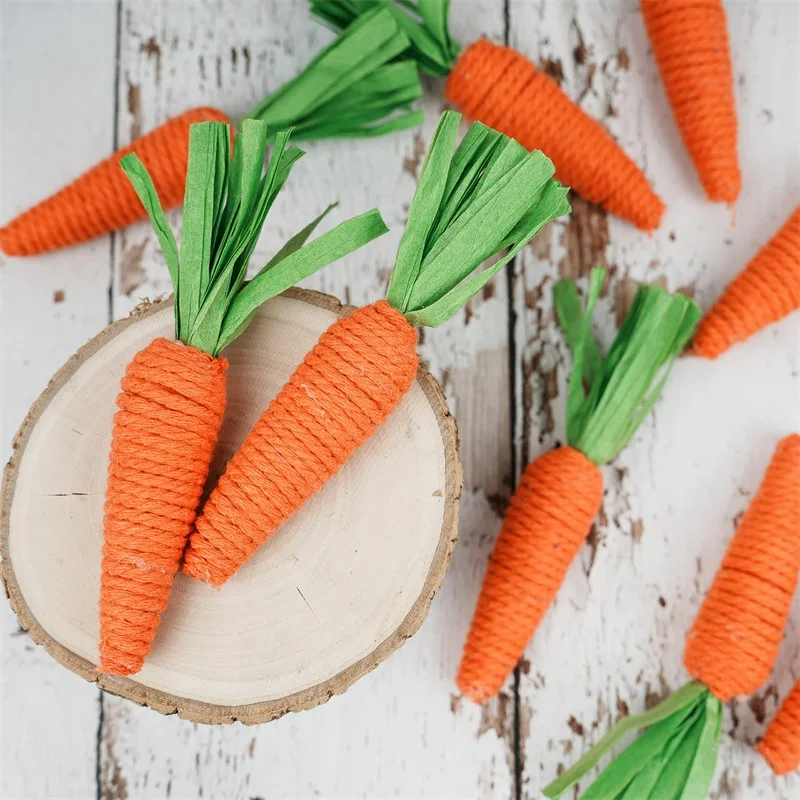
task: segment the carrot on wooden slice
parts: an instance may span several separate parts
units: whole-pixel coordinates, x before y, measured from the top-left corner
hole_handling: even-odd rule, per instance
[[[626,734],[642,727],[647,731],[618,755],[581,796],[583,800],[605,798],[685,798],[705,798],[715,770],[723,703],[735,696],[755,692],[769,676],[781,641],[800,567],[800,435],[794,433],[779,442],[760,487],[738,527],[687,639],[684,663],[693,680],[656,707],[639,716],[624,718],[573,766],[543,790],[545,796],[556,799],[588,773]],[[768,733],[759,749],[777,770],[800,758],[800,733],[791,726],[800,722],[800,697],[790,698],[775,725],[774,737]]]
[[[714,359],[736,344],[742,342],[769,325],[779,321],[800,307],[800,205],[793,212],[783,226],[734,279],[717,302],[707,313],[701,321],[690,352],[701,357]]]
[[[770,765],[776,774],[781,775],[800,769],[800,681],[798,681],[781,706],[777,715],[770,724],[764,737],[757,746],[758,750]]]
[[[184,572],[218,587],[227,581],[274,531],[331,478],[365,440],[384,422],[412,385],[417,369],[415,325],[436,326],[443,324],[468,302],[548,221],[569,211],[564,188],[552,180],[553,164],[540,152],[529,153],[518,143],[482,125],[474,124],[454,153],[460,114],[446,112],[442,117],[426,157],[397,256],[386,300],[369,305],[332,324],[251,430],[239,451],[234,455],[198,517],[185,555]],[[502,259],[480,271],[482,262],[507,249]]]
[[[302,73],[254,107],[245,117],[266,121],[271,142],[276,132],[294,127],[294,140],[313,140],[334,137],[372,137],[410,128],[422,122],[422,112],[412,109],[422,92],[417,67],[413,59],[398,60],[410,42],[389,10],[377,7],[360,17],[314,59]],[[191,123],[209,120],[228,121],[224,113],[212,108],[197,108],[172,119],[95,166],[59,192],[12,220],[0,232],[0,250],[11,256],[31,256],[81,243],[124,227],[144,217],[144,210],[117,165],[127,153],[136,152],[149,170],[164,207],[178,206],[183,198],[187,164],[188,127]]]
[[[447,26],[449,0],[427,0],[415,6],[411,3],[385,3],[380,0],[310,0],[313,14],[339,31],[362,14],[380,6],[390,9],[412,43],[406,55],[416,61],[421,71],[448,78],[446,96],[468,118],[480,121],[517,140],[528,149],[541,149],[554,161],[557,177],[586,199],[648,231],[658,227],[665,207],[653,190],[642,172],[598,122],[590,117],[550,78],[515,50],[481,39],[464,50],[450,37]]]
[[[672,364],[691,335],[700,312],[692,301],[679,294],[671,295],[657,286],[642,286],[607,356],[603,359],[589,331],[590,318],[604,279],[604,270],[592,270],[586,313],[582,318],[574,284],[569,280],[557,284],[555,304],[566,338],[575,351],[567,401],[567,445],[542,455],[527,466],[512,498],[486,572],[456,680],[463,694],[480,703],[499,693],[552,602],[570,566],[585,541],[602,501],[603,479],[599,467],[615,458],[630,439],[659,395]]]
[[[687,149],[709,200],[731,204],[737,200],[741,187],[741,175],[738,162],[737,143],[737,118],[734,97],[734,82],[725,11],[721,0],[642,0],[641,9],[648,34],[674,116]]]
[[[151,219],[162,248],[175,291],[175,340],[157,338],[134,356],[123,377],[114,420],[105,508],[100,604],[100,672],[124,676],[137,672],[148,655],[200,501],[224,413],[226,361],[218,353],[245,330],[257,307],[301,279],[387,231],[377,210],[347,221],[306,245],[306,241],[327,211],[288,242],[248,285],[244,283],[248,263],[268,212],[302,150],[287,146],[289,132],[276,135],[274,151],[262,178],[267,141],[267,125],[261,121],[245,121],[230,158],[230,127],[218,122],[191,125],[184,216],[180,252],[168,224],[153,179],[135,154],[124,156],[121,166]]]

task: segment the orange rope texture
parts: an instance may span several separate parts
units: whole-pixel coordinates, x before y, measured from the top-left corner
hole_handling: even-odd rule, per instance
[[[417,372],[416,333],[403,316],[383,300],[336,321],[323,335],[255,425],[231,461],[196,522],[185,557],[184,572],[219,587],[229,579],[273,532],[327,482],[390,414],[413,384]]]
[[[707,358],[716,358],[732,346],[743,341],[769,325],[782,319],[800,307],[800,206],[798,206],[778,233],[766,244],[730,284],[722,296],[701,321],[692,348],[691,353]]]
[[[707,685],[723,703],[738,695],[752,694],[769,678],[783,634],[800,569],[800,434],[791,434],[779,443],[759,489],[741,520],[688,637],[684,661],[689,674]]]
[[[800,768],[800,681],[798,681],[791,692],[782,705],[777,715],[770,725],[762,741],[758,744],[757,748],[770,765],[776,774],[782,775]]]
[[[11,256],[31,256],[85,242],[132,224],[146,216],[143,206],[119,165],[119,161],[130,152],[136,152],[150,173],[163,206],[167,209],[182,203],[188,162],[189,127],[192,123],[206,121],[229,121],[222,112],[212,108],[196,108],[170,120],[98,164],[53,195],[21,214],[0,230],[0,250]]]
[[[134,357],[127,369],[117,401],[119,409],[114,420],[105,510],[100,605],[100,672],[127,676],[138,671],[148,655],[193,523],[220,430],[225,404],[225,362],[179,342],[156,339]]]
[[[588,200],[648,231],[658,227],[665,207],[648,183],[642,172],[614,141],[599,123],[592,119],[560,89],[556,83],[515,50],[480,39],[462,53],[447,82],[447,99],[462,110],[467,117],[481,122],[515,139],[529,150],[540,149],[554,162],[558,178]]]
[[[737,153],[737,120],[733,89],[733,73],[724,7],[721,0],[642,0],[641,7],[647,30],[670,104],[688,152],[696,168],[708,199],[719,202],[735,203],[741,188],[741,177]]]
[[[488,566],[457,676],[457,684],[462,693],[476,702],[483,702],[498,693],[525,650],[528,643],[552,602],[570,566],[583,544],[602,502],[603,480],[601,471],[580,452],[570,447],[563,447],[542,455],[527,467],[512,498]]]

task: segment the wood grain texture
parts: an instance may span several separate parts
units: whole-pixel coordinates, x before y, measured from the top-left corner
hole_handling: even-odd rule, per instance
[[[94,693],[41,652],[25,653],[25,636],[6,638],[3,730],[31,730],[56,757],[39,764],[21,739],[3,738],[4,783],[9,797],[90,796],[97,745],[97,795],[104,798],[399,797],[533,798],[554,773],[598,737],[619,714],[633,713],[683,681],[682,641],[739,515],[757,485],[775,440],[797,423],[798,323],[793,317],[712,365],[680,363],[659,406],[619,462],[605,470],[609,488],[598,525],[520,670],[518,682],[482,709],[461,701],[452,682],[486,562],[511,485],[511,435],[517,468],[562,437],[567,355],[552,323],[550,289],[559,274],[580,274],[602,262],[614,272],[598,310],[599,334],[608,343],[617,323],[616,301],[631,297],[637,281],[656,280],[693,292],[705,308],[778,224],[798,198],[798,12],[796,4],[775,1],[727,3],[734,49],[744,188],[733,225],[729,210],[706,203],[670,115],[635,3],[628,0],[452,0],[453,33],[466,44],[482,33],[523,50],[616,135],[669,205],[663,227],[650,239],[578,202],[570,223],[556,223],[517,260],[510,295],[502,275],[451,324],[426,334],[421,350],[459,422],[465,475],[459,541],[449,573],[419,634],[377,670],[323,707],[255,728],[206,728],[105,695],[99,719]],[[110,143],[85,141],[84,119],[92,119],[91,136],[102,135],[116,97],[119,144],[195,103],[213,103],[236,115],[300,69],[330,36],[309,21],[299,0],[200,2],[121,0],[119,83],[113,87],[113,5],[63,0],[64,16],[26,17],[43,3],[4,3],[2,62],[29,65],[9,77],[2,83],[31,89],[2,99],[3,216],[50,190],[64,153],[86,167]],[[119,234],[110,257],[106,240],[66,254],[3,266],[4,298],[4,360],[14,384],[5,381],[3,447],[58,364],[106,323],[108,270],[113,270],[113,310],[120,319],[141,299],[170,291],[158,248],[145,224]],[[328,142],[309,146],[274,211],[254,264],[337,196],[343,203],[337,220],[379,204],[393,232],[307,283],[353,304],[374,300],[384,291],[424,148],[443,103],[441,82],[426,79],[428,120],[422,130],[364,143]],[[798,778],[773,779],[749,750],[799,673],[800,614],[795,614],[772,681],[753,699],[730,706],[714,798],[795,798]],[[29,98],[55,85],[65,65],[49,57],[60,45],[77,71],[88,53],[108,53],[107,75],[100,67],[36,104]],[[49,144],[49,161],[8,185],[9,152],[22,166]],[[49,298],[64,280],[72,321]],[[58,112],[58,127],[30,127]],[[35,45],[46,23],[53,38]],[[79,20],[72,39],[64,19]],[[23,680],[37,691],[14,691]],[[77,101],[86,118],[70,115]]]

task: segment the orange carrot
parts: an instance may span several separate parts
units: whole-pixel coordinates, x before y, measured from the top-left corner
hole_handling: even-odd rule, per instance
[[[417,365],[415,325],[437,326],[451,317],[551,219],[567,211],[564,189],[552,179],[553,164],[540,153],[529,153],[517,143],[482,125],[473,125],[454,154],[459,115],[448,111],[442,117],[424,165],[386,298],[335,322],[321,338],[251,430],[209,498],[190,538],[183,571],[216,586],[224,584],[263,542],[337,471],[396,407],[415,379]],[[509,252],[493,265],[469,278],[488,258],[507,247]]]
[[[300,279],[387,230],[376,211],[345,223],[304,247],[318,219],[297,236],[248,284],[244,285],[247,264],[269,209],[301,152],[287,147],[288,133],[279,133],[265,177],[261,177],[266,145],[266,124],[247,120],[237,138],[232,163],[229,157],[230,128],[218,122],[191,125],[188,152],[188,179],[180,255],[167,222],[153,180],[134,153],[121,159],[121,166],[154,224],[176,292],[175,305],[176,342],[158,338],[134,356],[122,380],[113,427],[109,473],[106,495],[100,602],[100,672],[127,676],[140,670],[149,652],[197,511],[222,422],[225,403],[225,360],[218,353],[242,332],[260,304]]]
[[[581,320],[579,302],[572,282],[559,283],[556,295],[556,310],[576,355],[567,401],[567,446],[537,457],[525,470],[509,506],[485,576],[456,679],[460,691],[475,702],[482,702],[498,693],[548,609],[591,528],[602,501],[603,481],[599,466],[613,459],[631,436],[660,391],[661,382],[654,384],[657,375],[668,369],[692,333],[699,312],[693,302],[679,295],[672,296],[658,287],[640,287],[636,300],[606,359],[593,366],[597,373],[590,376],[586,354],[590,348],[589,319],[602,286],[604,270],[593,270],[586,316]],[[592,382],[587,395],[583,382]]]
[[[396,59],[408,45],[408,39],[388,10],[375,8],[356,22],[319,54],[302,73],[258,104],[246,116],[266,122],[272,131],[294,128],[295,140],[372,136],[408,128],[421,122],[421,112],[411,111],[411,104],[421,96],[421,87],[415,63]],[[19,216],[0,229],[0,250],[11,256],[30,256],[81,243],[121,228],[145,217],[142,207],[118,168],[119,161],[130,152],[138,153],[150,171],[164,207],[178,206],[183,198],[187,165],[188,128],[191,123],[210,120],[228,121],[224,113],[212,108],[197,108],[172,119],[95,166],[59,192]]]
[[[408,55],[417,61],[420,70],[439,76],[447,76],[446,97],[470,119],[479,121],[517,140],[528,149],[541,149],[554,161],[557,177],[586,199],[648,231],[658,228],[665,207],[641,171],[599,123],[590,117],[560,89],[556,83],[515,50],[482,39],[468,46],[459,57],[460,46],[452,40],[447,30],[448,0],[420,4],[416,13],[412,2],[385,3],[400,21],[410,40]],[[379,4],[381,0],[310,0],[312,13],[336,29],[340,29]]]
[[[721,0],[642,0],[641,9],[668,98],[688,152],[694,163],[708,199],[731,204],[736,201],[742,186],[737,153],[737,120],[733,90],[733,74],[724,6]]]
[[[766,734],[757,747],[758,750],[770,765],[776,774],[782,775],[800,768],[800,681],[798,681],[789,695],[783,703],[777,715],[771,723]]]
[[[800,306],[800,206],[798,206],[782,227],[734,279],[717,302],[701,321],[691,352],[705,358],[716,358],[732,346],[745,340],[765,327],[782,319]]]
[[[19,215],[0,230],[0,250],[11,256],[31,256],[81,243],[129,225],[145,217],[145,210],[118,165],[127,153],[136,152],[147,166],[165,207],[170,208],[182,203],[188,157],[189,126],[193,123],[212,120],[228,121],[224,113],[212,108],[196,108],[170,120],[93,167],[52,196]]]
[[[707,685],[715,695],[726,702],[734,696],[755,692],[769,676],[782,638],[800,568],[800,434],[791,434],[779,443],[760,487],[738,527],[688,637],[684,661],[689,673]]]
[[[735,696],[755,692],[769,676],[785,626],[800,567],[800,435],[794,433],[779,442],[760,487],[731,540],[721,566],[688,635],[684,664],[694,679],[658,705],[637,716],[622,719],[575,764],[542,790],[547,798],[558,798],[586,775],[619,742],[634,729],[647,728],[640,737],[618,754],[582,795],[583,800],[614,798],[706,797],[714,772],[721,733],[723,704]],[[778,773],[796,768],[800,759],[800,691],[796,687],[758,748]]]

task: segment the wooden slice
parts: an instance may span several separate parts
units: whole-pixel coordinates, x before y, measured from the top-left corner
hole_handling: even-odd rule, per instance
[[[415,385],[390,418],[325,487],[292,517],[220,591],[178,575],[146,666],[132,679],[97,674],[98,613],[103,507],[112,422],[120,380],[131,357],[156,336],[172,336],[172,304],[162,302],[106,329],[67,362],[31,409],[16,438],[14,453],[4,473],[0,527],[2,573],[9,599],[24,629],[63,665],[102,688],[160,711],[207,723],[262,722],[317,705],[341,692],[384,660],[420,627],[448,565],[457,535],[457,511],[462,481],[455,424],[436,381],[421,366]],[[213,480],[262,412],[324,330],[347,310],[329,296],[293,289],[264,305],[245,334],[224,353],[230,362],[226,418],[212,469]]]

